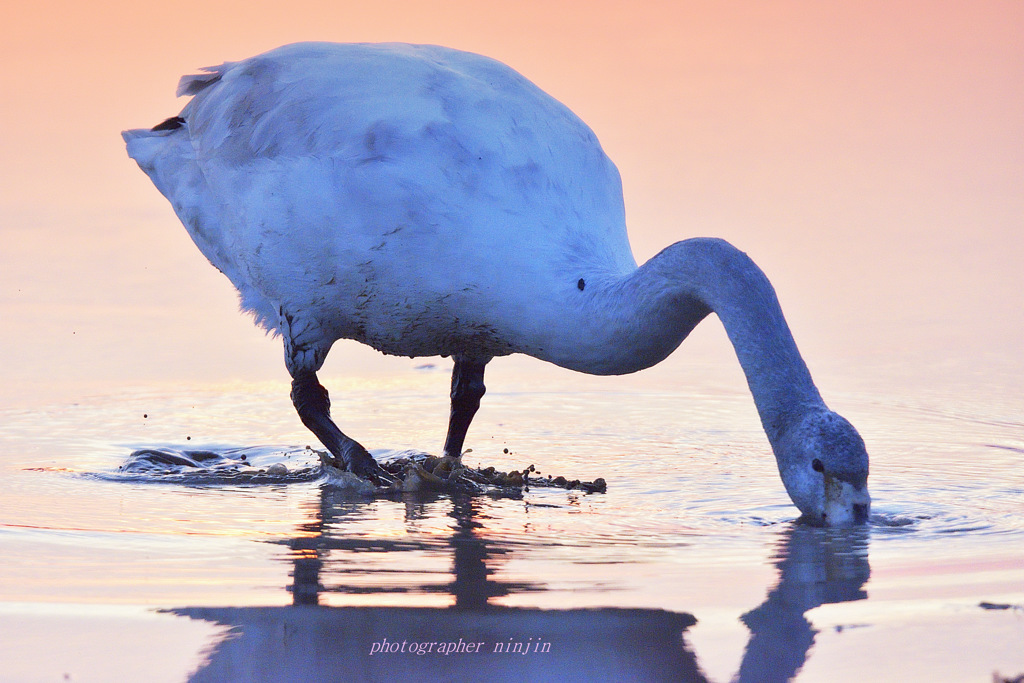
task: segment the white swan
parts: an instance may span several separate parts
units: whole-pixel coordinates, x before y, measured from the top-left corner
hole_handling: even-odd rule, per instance
[[[630,373],[662,361],[709,312],[720,317],[743,368],[788,494],[808,519],[832,525],[865,521],[869,509],[867,452],[855,428],[825,406],[796,347],[768,279],[746,255],[720,239],[692,239],[671,245],[638,269],[627,238],[620,178],[590,129],[570,111],[510,68],[482,56],[434,46],[295,44],[181,79],[178,95],[195,95],[179,114],[150,130],[125,131],[128,152],[168,199],[200,250],[239,289],[242,304],[263,326],[282,335],[294,403],[302,420],[346,468],[371,478],[379,470],[366,449],[340,431],[329,417],[329,399],[315,376],[335,339],[355,339],[390,355],[453,357],[452,410],[444,453],[457,456],[484,391],[483,368],[494,357],[519,352],[593,375]]]

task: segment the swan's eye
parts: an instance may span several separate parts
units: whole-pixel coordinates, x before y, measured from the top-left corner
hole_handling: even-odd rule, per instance
[[[814,458],[811,464],[813,470],[817,472],[824,473],[824,468],[823,464],[820,459]]]

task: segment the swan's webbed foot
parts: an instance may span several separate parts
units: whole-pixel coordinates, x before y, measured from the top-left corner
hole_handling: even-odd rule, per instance
[[[351,446],[339,457],[333,453],[322,451],[318,451],[321,462],[326,466],[332,467],[342,470],[351,472],[362,479],[369,481],[379,487],[389,487],[396,483],[395,477],[382,468],[370,454],[357,442],[350,440]]]
[[[453,471],[459,470],[462,466],[462,455],[450,455],[446,454],[432,463],[433,467],[431,471],[436,475],[446,479]]]
[[[326,389],[318,382],[315,372],[307,371],[298,371],[293,376],[291,398],[304,425],[312,431],[329,451],[331,455],[321,454],[321,460],[327,465],[351,472],[379,486],[388,486],[394,483],[393,477],[383,470],[361,444],[342,433],[330,417],[330,400]]]
[[[376,461],[364,448],[357,443],[353,442],[358,448],[353,450],[349,455],[349,460],[347,465],[347,469],[361,478],[368,480],[379,486],[388,486],[395,481]]]

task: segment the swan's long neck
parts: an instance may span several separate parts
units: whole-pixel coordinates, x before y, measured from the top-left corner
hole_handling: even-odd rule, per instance
[[[622,295],[637,302],[638,327],[646,330],[667,353],[674,349],[706,314],[713,311],[721,320],[745,374],[764,428],[773,447],[791,423],[811,410],[824,406],[786,322],[772,286],[764,274],[748,256],[725,242],[715,239],[693,239],[671,245],[642,266],[623,283]]]

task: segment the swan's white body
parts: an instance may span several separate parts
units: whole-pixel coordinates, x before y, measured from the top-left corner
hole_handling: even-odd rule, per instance
[[[675,244],[638,269],[627,240],[620,177],[590,129],[569,110],[508,67],[481,56],[433,46],[297,44],[182,79],[178,94],[195,95],[178,118],[152,130],[126,131],[127,150],[167,198],[201,250],[240,290],[243,307],[285,338],[287,363],[292,374],[318,370],[335,339],[352,338],[386,353],[411,356],[451,355],[484,363],[496,356],[522,352],[588,374],[618,374],[651,366],[666,357],[709,311],[718,313],[736,347],[791,496],[803,511],[821,512],[825,494],[804,494],[803,487],[821,487],[808,472],[807,458],[780,454],[780,444],[793,440],[793,426],[828,413],[796,349],[768,281],[746,256],[717,240],[697,240]],[[848,471],[861,489],[867,474],[866,455]]]
[[[637,269],[627,240],[619,175],[589,128],[561,104],[503,65],[484,57],[432,46],[301,44],[216,69],[217,86],[201,89],[182,114],[189,127],[154,135],[149,130],[129,139],[129,151],[167,196],[200,249],[240,290],[243,304],[271,329],[278,328],[280,308],[327,339],[352,338],[391,354],[414,356],[525,353],[581,370],[601,373],[630,371],[660,360],[672,349],[658,350],[647,363],[604,322],[595,328],[589,296]],[[611,349],[624,349],[623,358],[607,358]],[[586,296],[577,288],[583,277]]]

